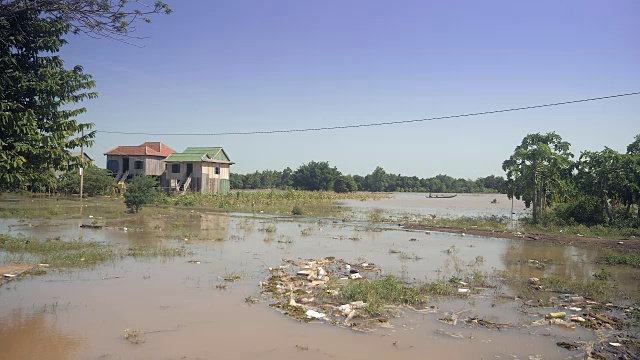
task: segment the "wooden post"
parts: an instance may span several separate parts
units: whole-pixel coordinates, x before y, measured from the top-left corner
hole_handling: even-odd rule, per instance
[[[81,157],[80,178],[80,201],[82,202],[83,197],[84,167],[84,139],[82,140],[81,149]],[[83,127],[81,134],[82,138],[84,138],[84,129]]]

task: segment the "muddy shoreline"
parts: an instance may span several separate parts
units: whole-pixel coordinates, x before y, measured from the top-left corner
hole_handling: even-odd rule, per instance
[[[441,227],[410,224],[406,224],[402,227],[408,230],[431,231],[480,236],[508,239],[532,241],[584,247],[607,248],[625,251],[640,251],[640,239],[634,238],[622,238],[618,239],[602,238],[581,236],[549,234],[504,232],[492,230],[487,230],[451,227]]]

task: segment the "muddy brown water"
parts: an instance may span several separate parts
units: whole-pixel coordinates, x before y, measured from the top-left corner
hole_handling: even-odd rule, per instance
[[[450,276],[457,261],[470,262],[480,256],[485,260],[477,269],[485,271],[506,270],[524,277],[551,275],[587,278],[602,266],[593,263],[602,255],[601,250],[440,233],[410,232],[398,229],[375,232],[359,224],[281,220],[249,216],[194,213],[176,228],[167,217],[150,216],[142,221],[120,220],[108,223],[112,228],[98,230],[78,228],[81,223],[90,223],[93,219],[41,223],[8,219],[0,221],[0,232],[42,237],[82,238],[125,246],[132,243],[187,248],[189,256],[166,259],[127,259],[84,270],[51,271],[47,274],[10,282],[0,288],[0,359],[281,359],[285,358],[336,359],[440,358],[445,359],[559,359],[581,355],[581,351],[568,351],[556,346],[557,341],[591,341],[595,334],[580,328],[573,330],[553,326],[525,327],[542,316],[522,314],[516,302],[496,299],[492,296],[433,300],[440,312],[427,315],[406,310],[404,317],[390,320],[395,328],[362,333],[321,323],[299,323],[268,307],[268,300],[251,306],[243,300],[248,296],[259,296],[258,282],[264,280],[266,267],[280,265],[283,258],[296,260],[332,256],[351,261],[364,260],[378,264],[386,274],[418,279]],[[436,320],[451,311],[463,311],[463,316],[476,316],[516,326],[500,331],[445,324]],[[632,299],[637,299],[640,282],[637,270],[610,267],[615,280]],[[124,329],[139,329],[145,332],[139,345],[124,340]],[[215,286],[224,283],[221,277],[239,273],[243,278],[222,291]],[[406,260],[388,251],[392,248],[422,259]],[[529,259],[545,259],[548,265],[542,269],[530,265]],[[276,226],[276,233],[270,234],[259,230],[268,225]],[[201,264],[191,264],[187,260],[200,260]]]
[[[353,209],[355,216],[366,215],[380,210],[388,215],[397,216],[412,214],[426,215],[431,214],[441,217],[478,216],[486,216],[511,217],[512,201],[504,194],[458,194],[453,198],[428,198],[428,194],[422,193],[392,193],[389,198],[385,198],[373,201],[345,200],[340,202],[343,206]],[[527,214],[531,211],[526,209],[523,201],[514,199],[513,204],[514,217],[518,218]],[[432,194],[432,196],[441,196],[444,194]]]

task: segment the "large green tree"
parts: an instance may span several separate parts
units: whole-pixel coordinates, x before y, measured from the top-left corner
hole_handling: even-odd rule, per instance
[[[105,37],[127,42],[131,39],[139,21],[148,22],[151,14],[172,12],[165,3],[157,2],[150,6],[135,0],[0,0],[0,190],[10,188],[21,188],[27,183],[34,184],[38,182],[38,177],[56,170],[77,169],[80,165],[80,157],[70,155],[68,149],[91,145],[96,132],[90,131],[92,124],[77,122],[76,117],[85,112],[85,108],[73,106],[84,100],[96,97],[97,93],[89,91],[96,85],[90,75],[84,73],[82,67],[65,68],[63,60],[57,54],[66,41],[63,37],[70,32],[84,32],[93,37]],[[87,130],[84,136],[80,136],[83,130]]]
[[[294,187],[298,189],[315,191],[320,190],[333,190],[334,181],[342,174],[334,167],[330,167],[329,162],[318,162],[313,161],[302,165],[292,174],[292,182]]]
[[[56,54],[66,42],[62,37],[70,28],[70,24],[61,19],[48,17],[37,11],[22,11],[0,19],[0,95],[0,185],[6,187],[15,187],[33,180],[49,170],[65,170],[69,167],[78,168],[80,159],[71,155],[67,149],[91,145],[95,132],[89,131],[83,136],[77,136],[81,131],[90,129],[93,124],[76,122],[75,117],[87,111],[82,107],[72,109],[72,105],[87,99],[96,97],[97,93],[86,91],[96,86],[91,76],[83,73],[82,67],[77,66],[69,70],[65,69],[63,60]]]
[[[502,168],[506,172],[508,184],[507,189],[509,198],[524,199],[526,207],[532,207],[533,219],[534,223],[538,221],[538,213],[550,204],[560,202],[565,200],[570,190],[570,180],[573,163],[571,159],[573,156],[569,151],[570,144],[562,139],[558,134],[552,132],[545,134],[528,134],[516,148],[511,156],[503,162]]]

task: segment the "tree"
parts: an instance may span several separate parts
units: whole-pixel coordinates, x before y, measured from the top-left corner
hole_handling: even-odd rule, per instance
[[[112,174],[109,170],[99,168],[95,166],[89,166],[84,171],[84,187],[83,191],[87,196],[106,195],[110,195],[114,194],[117,188],[117,184]],[[79,193],[80,183],[80,176],[78,171],[69,171],[59,177],[60,190],[69,194]]]
[[[284,189],[289,188],[294,185],[293,184],[293,171],[289,166],[282,171],[279,183],[278,182],[278,187]]]
[[[122,41],[132,38],[131,34],[140,20],[150,22],[149,15],[172,12],[165,3],[159,2],[150,7],[137,0],[0,0],[0,129],[0,190],[23,187],[25,183],[38,183],[38,177],[55,170],[78,169],[81,162],[79,156],[72,156],[67,150],[79,147],[92,145],[95,132],[90,131],[82,137],[76,134],[92,128],[93,124],[76,122],[75,117],[85,112],[85,108],[70,107],[84,100],[97,97],[97,93],[87,91],[96,86],[90,75],[84,74],[81,65],[69,70],[65,69],[62,59],[56,54],[67,41],[61,37],[70,32],[83,32],[93,37],[106,37]]]
[[[0,5],[0,19],[15,17],[27,13],[38,13],[69,25],[74,33],[85,33],[93,37],[104,37],[121,41],[135,37],[130,34],[136,31],[138,21],[151,22],[150,16],[157,14],[170,14],[171,10],[168,5],[160,1],[156,1],[151,7],[138,0],[1,0]]]
[[[155,191],[154,187],[158,184],[155,178],[147,176],[135,176],[128,185],[124,196],[126,207],[133,213],[138,213],[142,206],[152,202],[155,195]]]
[[[334,187],[334,191],[339,193],[354,192],[358,190],[357,184],[353,178],[349,175],[341,175],[335,180]]]
[[[336,167],[331,168],[328,162],[318,162],[312,161],[307,164],[301,165],[293,174],[292,178],[294,187],[298,189],[315,191],[320,190],[333,190],[334,181],[340,174]]]
[[[378,166],[370,175],[365,176],[365,182],[367,191],[378,192],[384,192],[389,184],[389,176],[386,172],[382,167]]]
[[[507,175],[507,179],[511,185],[507,187],[509,199],[513,197],[524,200],[527,207],[532,207],[533,213],[533,222],[538,223],[538,213],[551,203],[565,200],[569,185],[568,181],[570,177],[573,163],[570,159],[574,156],[569,151],[570,144],[562,139],[558,134],[552,132],[545,134],[528,134],[516,148],[510,158],[504,161],[502,167]]]
[[[95,132],[89,132],[83,136],[76,136],[80,131],[90,129],[92,124],[80,124],[73,118],[85,112],[85,108],[70,109],[70,105],[98,96],[95,92],[83,92],[96,86],[91,76],[83,73],[82,67],[77,66],[70,70],[65,70],[62,59],[56,55],[41,55],[45,52],[56,54],[66,42],[62,37],[70,28],[69,24],[60,19],[44,17],[37,11],[23,11],[0,19],[0,98],[0,185],[8,188],[19,187],[22,183],[32,181],[42,174],[52,170],[79,169],[80,159],[71,155],[66,149],[92,145]]]
[[[627,148],[627,154],[624,167],[628,175],[628,180],[630,184],[630,189],[632,193],[632,199],[638,207],[637,217],[640,222],[640,134],[636,135],[634,140]]]
[[[623,170],[621,166],[623,160],[622,155],[612,149],[606,147],[603,151],[597,152],[589,151],[585,151],[581,153],[577,166],[576,183],[582,193],[599,199],[601,208],[605,210],[609,221],[613,221],[613,215],[611,211],[610,199],[621,199],[624,186],[624,177],[620,176]]]

